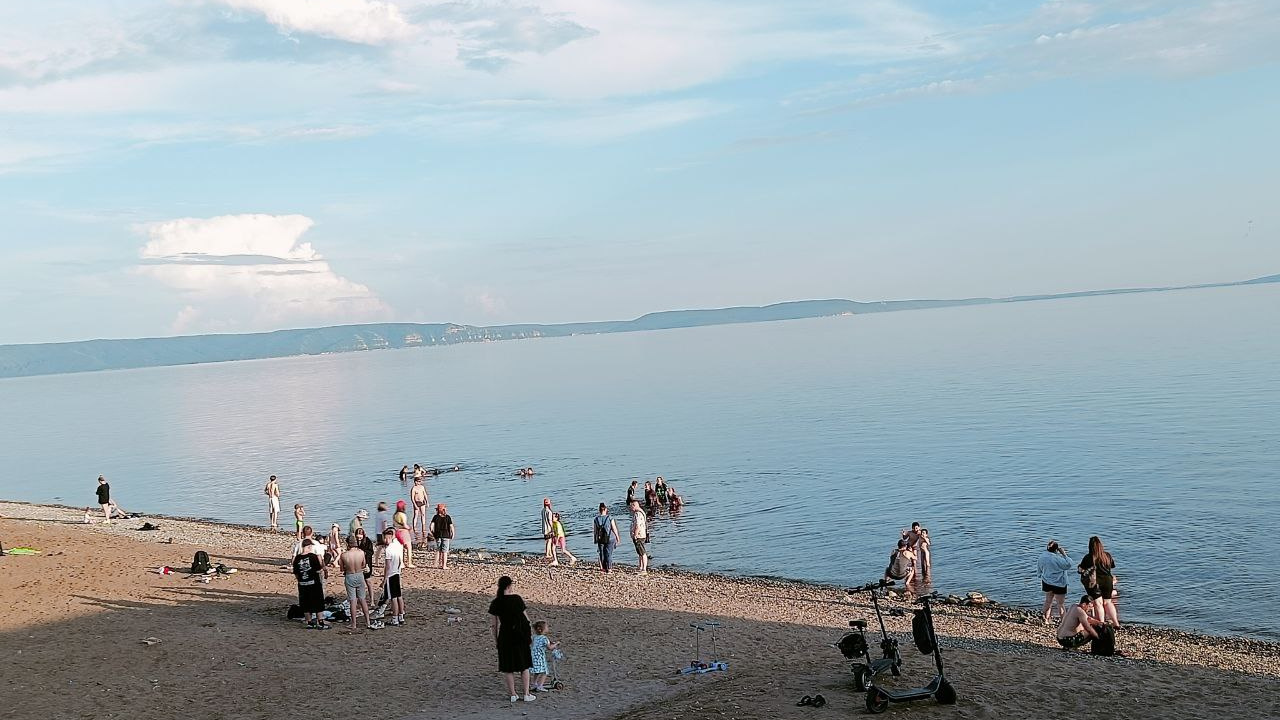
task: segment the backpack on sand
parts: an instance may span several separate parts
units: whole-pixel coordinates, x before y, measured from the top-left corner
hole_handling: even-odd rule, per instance
[[[1104,656],[1113,656],[1116,654],[1115,645],[1115,629],[1108,625],[1096,626],[1096,630],[1098,637],[1091,642],[1091,651],[1093,655]]]
[[[192,574],[206,574],[210,568],[210,558],[206,551],[201,550],[196,552],[193,559],[191,570]]]

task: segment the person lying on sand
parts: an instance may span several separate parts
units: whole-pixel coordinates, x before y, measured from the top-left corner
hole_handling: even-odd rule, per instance
[[[1066,650],[1073,650],[1084,646],[1098,638],[1098,633],[1092,626],[1104,624],[1090,616],[1089,611],[1093,604],[1093,600],[1086,594],[1079,602],[1066,612],[1057,630],[1057,642]]]

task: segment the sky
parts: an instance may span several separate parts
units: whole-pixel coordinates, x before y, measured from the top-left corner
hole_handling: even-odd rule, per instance
[[[499,323],[626,319],[656,310],[761,304],[809,298],[890,299],[989,296],[1235,280],[1280,273],[1280,4],[1269,0],[992,1],[650,0],[43,0],[38,3],[0,2],[0,344],[263,330],[380,321]]]

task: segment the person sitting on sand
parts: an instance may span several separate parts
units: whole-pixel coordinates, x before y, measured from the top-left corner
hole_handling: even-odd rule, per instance
[[[1054,616],[1053,609],[1057,609],[1056,617],[1061,618],[1065,613],[1065,596],[1067,592],[1067,573],[1075,564],[1056,540],[1050,540],[1045,550],[1040,556],[1038,562],[1038,570],[1042,583],[1042,589],[1045,595],[1042,611],[1043,620],[1046,625],[1050,624]]]
[[[446,504],[441,503],[436,505],[436,514],[431,518],[430,531],[428,537],[434,539],[436,545],[437,567],[442,570],[447,570],[447,563],[452,541],[456,537],[457,527],[452,517],[447,512]]]
[[[885,571],[884,580],[889,581],[901,582],[904,588],[909,586],[912,580],[915,560],[914,553],[910,550],[908,542],[904,537],[898,541],[896,549],[892,552],[889,564]]]
[[[1056,632],[1058,642],[1066,651],[1080,648],[1098,638],[1098,633],[1093,626],[1104,624],[1090,616],[1089,611],[1094,601],[1089,595],[1084,595],[1077,604],[1065,612]]]

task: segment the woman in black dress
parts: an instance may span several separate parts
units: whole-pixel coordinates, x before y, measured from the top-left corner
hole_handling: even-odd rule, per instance
[[[1115,563],[1111,554],[1105,550],[1102,540],[1097,535],[1089,538],[1089,551],[1081,560],[1078,566],[1078,570],[1087,593],[1094,603],[1094,617],[1099,621],[1119,627],[1119,618],[1115,603],[1116,596],[1114,571]]]
[[[509,576],[502,576],[498,582],[497,595],[490,605],[488,611],[491,616],[491,629],[498,650],[499,660],[499,671],[505,675],[506,686],[511,702],[522,699],[528,703],[537,699],[529,692],[530,676],[529,671],[532,666],[532,628],[526,613],[526,605],[520,596],[508,592],[513,582]],[[520,673],[523,686],[523,697],[516,695],[515,673]]]

